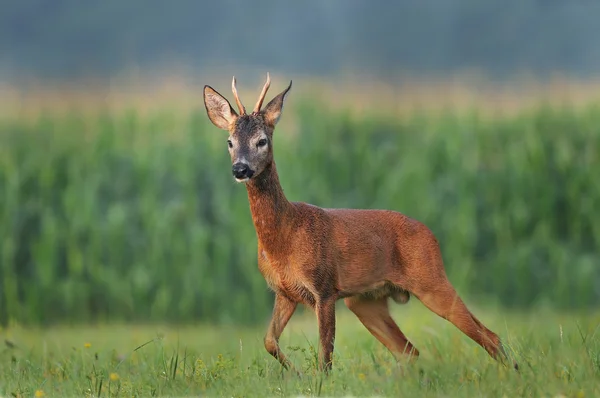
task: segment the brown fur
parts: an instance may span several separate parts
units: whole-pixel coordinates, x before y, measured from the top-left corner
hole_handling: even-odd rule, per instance
[[[433,234],[425,225],[398,212],[385,210],[327,209],[304,203],[288,201],[281,187],[273,158],[272,139],[274,129],[282,110],[285,98],[291,87],[291,81],[290,86],[271,101],[264,110],[247,115],[237,115],[227,100],[209,86],[205,86],[205,105],[210,119],[216,126],[229,131],[231,144],[230,153],[233,164],[243,158],[255,173],[251,178],[245,181],[252,217],[258,240],[258,268],[275,295],[272,319],[265,337],[265,348],[287,368],[292,366],[277,344],[280,336],[299,303],[314,309],[318,319],[320,368],[330,370],[335,338],[335,302],[340,298],[372,334],[398,358],[405,354],[415,359],[420,353],[407,339],[391,317],[388,308],[388,297],[399,303],[407,303],[411,293],[433,312],[448,320],[487,351],[494,358],[500,360],[506,355],[499,337],[483,325],[466,307],[447,278],[437,240]],[[255,142],[265,134],[268,139],[268,147],[259,148]]]

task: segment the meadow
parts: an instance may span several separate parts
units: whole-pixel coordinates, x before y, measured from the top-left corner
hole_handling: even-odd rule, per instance
[[[209,123],[198,91],[177,87],[162,91],[147,88],[33,87],[28,92],[4,87],[0,100],[0,331],[6,345],[0,355],[0,395],[105,396],[267,396],[308,395],[331,396],[592,396],[600,394],[599,306],[600,300],[600,183],[600,109],[594,82],[511,88],[438,82],[391,88],[365,82],[339,90],[334,84],[295,83],[275,138],[275,155],[282,184],[288,199],[328,207],[387,208],[402,212],[427,224],[439,239],[450,280],[479,318],[504,339],[523,369],[519,374],[501,367],[451,325],[424,310],[417,299],[393,310],[397,321],[423,355],[415,365],[398,367],[380,344],[347,311],[339,311],[336,372],[328,379],[313,373],[316,326],[313,314],[298,314],[284,334],[281,345],[306,372],[302,379],[282,372],[261,346],[273,299],[256,267],[256,237],[250,218],[245,189],[232,181],[225,134]],[[229,97],[230,79],[207,82]],[[241,87],[242,100],[251,102],[258,92]],[[275,80],[271,96],[285,87]]]
[[[281,338],[281,346],[303,373],[301,377],[286,371],[265,351],[261,341],[267,324],[243,328],[205,324],[185,325],[140,325],[122,324],[41,328],[14,328],[0,333],[7,343],[1,353],[0,392],[2,396],[29,397],[121,396],[136,397],[165,396],[177,397],[192,396],[254,397],[300,396],[515,397],[591,397],[600,395],[600,313],[561,314],[549,309],[539,309],[534,312],[506,312],[494,307],[471,306],[475,314],[501,336],[520,365],[519,373],[497,363],[482,349],[447,322],[427,310],[416,300],[404,306],[394,306],[393,315],[409,338],[421,352],[420,358],[412,364],[396,363],[391,355],[347,310],[339,310],[334,371],[327,377],[315,372],[318,332],[313,314],[296,314]]]

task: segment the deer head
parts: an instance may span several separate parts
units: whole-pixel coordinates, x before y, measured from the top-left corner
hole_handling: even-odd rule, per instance
[[[267,79],[251,114],[247,114],[245,109],[237,93],[235,76],[232,81],[232,90],[239,110],[239,114],[234,110],[228,100],[207,84],[204,88],[204,101],[208,117],[215,126],[230,133],[227,141],[232,163],[232,173],[237,182],[246,182],[258,176],[273,161],[272,138],[274,129],[281,115],[285,99],[292,85],[291,80],[288,87],[269,102],[262,111],[261,107],[270,85],[270,77],[267,72]]]

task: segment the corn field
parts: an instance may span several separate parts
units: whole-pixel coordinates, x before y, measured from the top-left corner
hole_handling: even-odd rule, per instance
[[[166,110],[144,114],[133,108],[94,114],[76,112],[4,117],[0,121],[0,323],[45,324],[58,322],[153,321],[261,322],[270,314],[272,296],[257,268],[256,240],[244,186],[233,181],[225,134],[210,124],[202,106],[183,115]],[[579,109],[545,105],[513,116],[484,117],[476,110],[466,114],[449,112],[434,116],[419,112],[395,117],[330,108],[320,102],[296,100],[297,106],[286,108],[282,118],[295,121],[276,128],[274,150],[281,181],[289,200],[306,202],[325,207],[383,208],[400,211],[427,224],[439,239],[450,280],[466,298],[488,300],[513,308],[526,309],[544,302],[565,310],[599,305],[600,295],[600,109],[595,104]]]

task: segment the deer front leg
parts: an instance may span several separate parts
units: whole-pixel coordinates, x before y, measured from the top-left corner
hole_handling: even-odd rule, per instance
[[[332,358],[334,347],[336,321],[335,316],[335,298],[330,298],[323,300],[319,300],[316,306],[316,313],[318,320],[320,346],[319,355],[319,368],[327,373],[332,369]]]
[[[283,331],[294,312],[297,306],[297,304],[286,297],[276,292],[274,306],[272,316],[269,327],[264,340],[265,347],[268,352],[280,362],[285,369],[294,368],[280,349],[279,344],[279,339]]]

